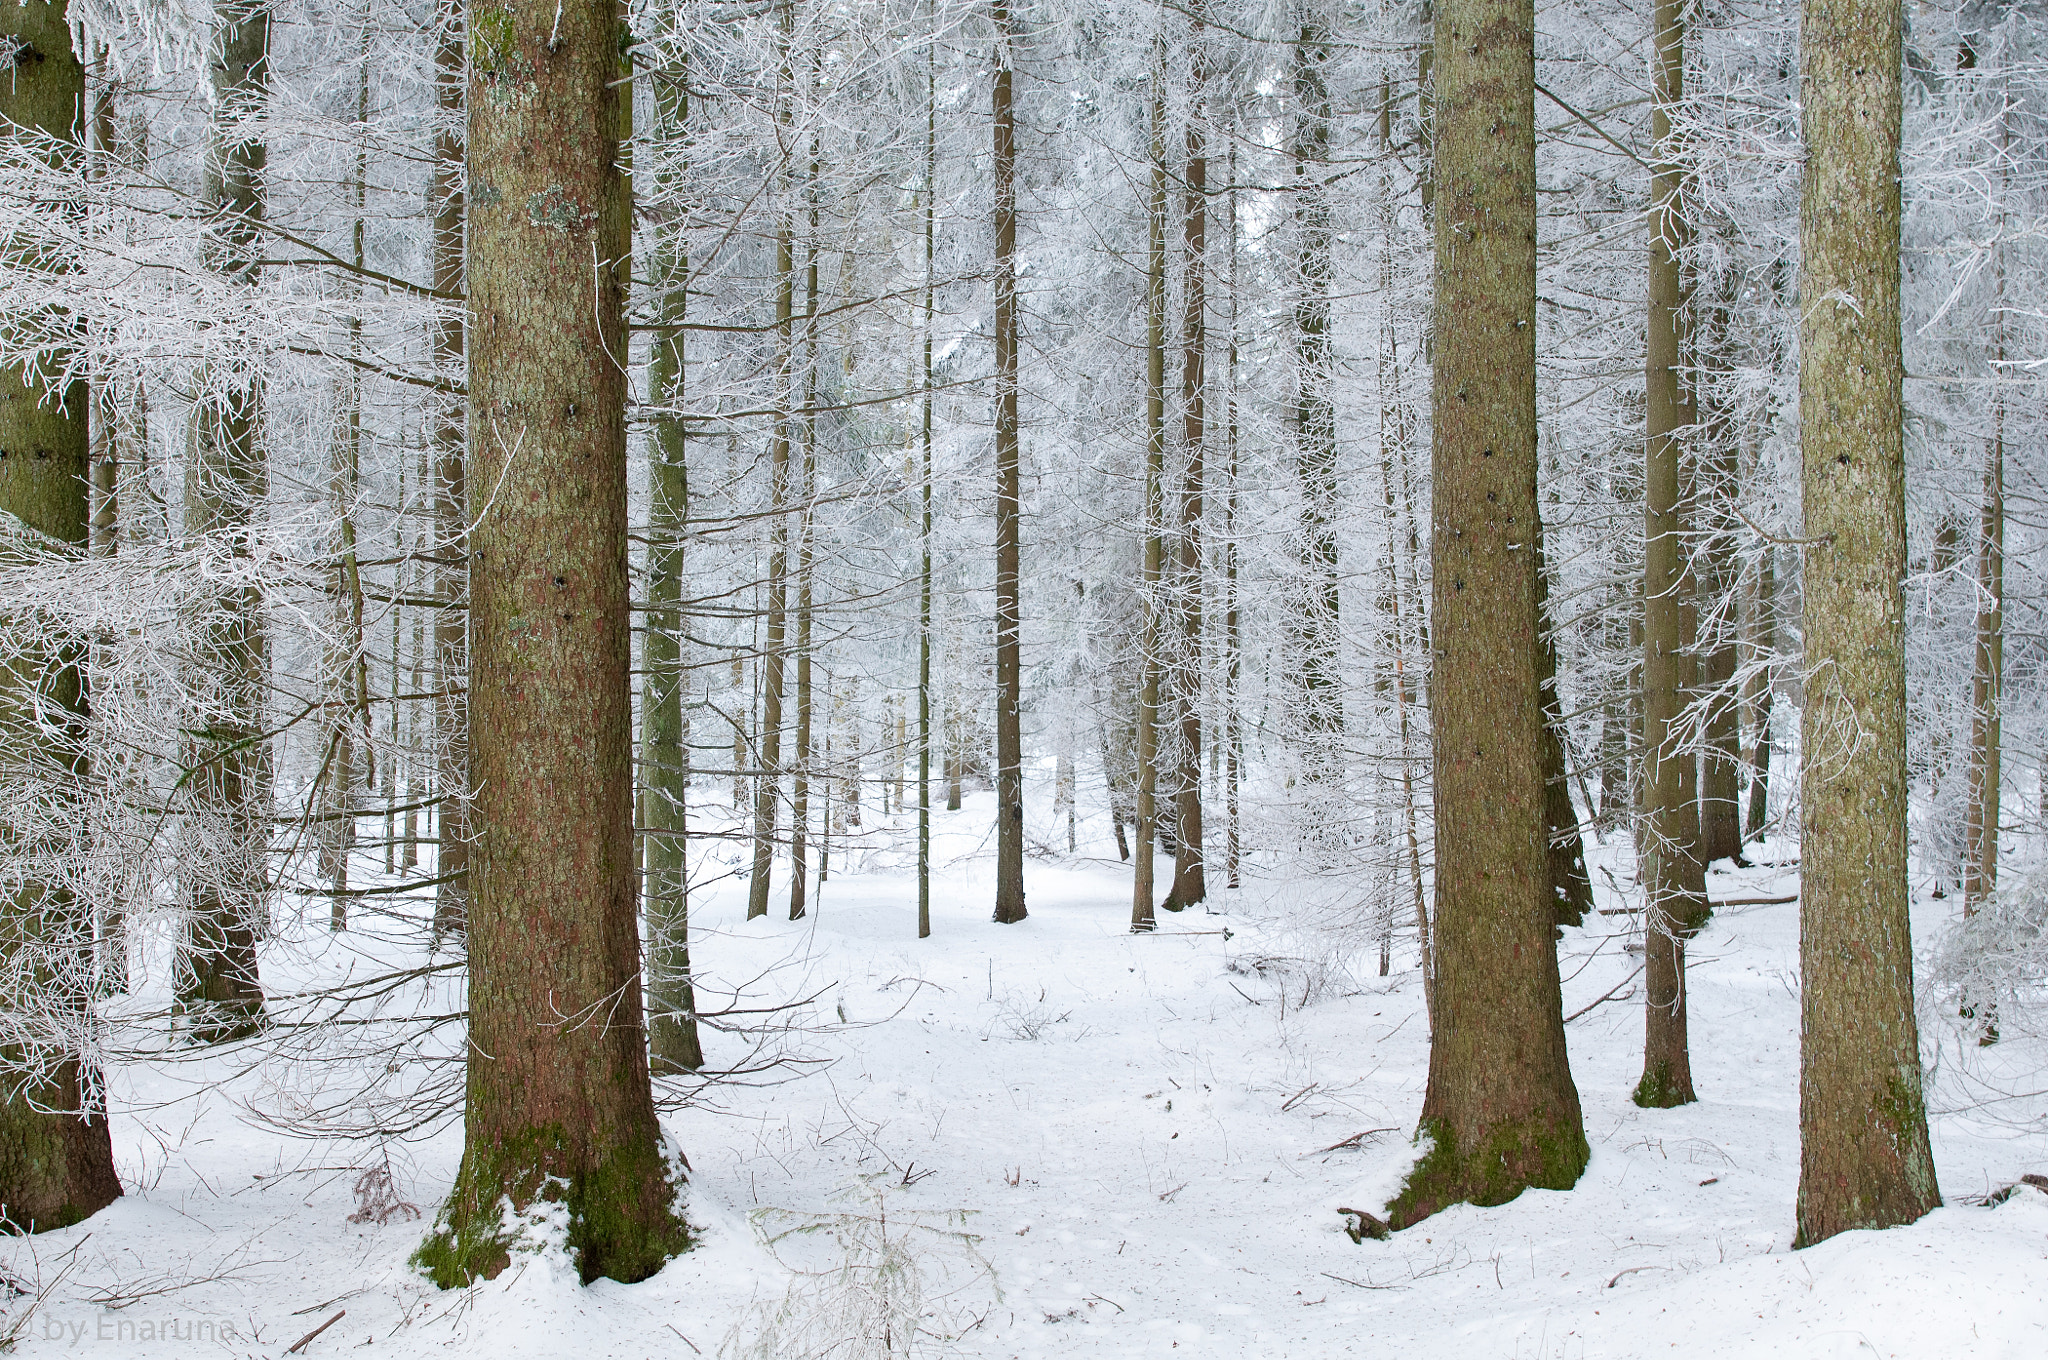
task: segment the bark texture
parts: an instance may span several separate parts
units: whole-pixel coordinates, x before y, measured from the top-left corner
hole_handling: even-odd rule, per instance
[[[1020,501],[1016,263],[1017,230],[1012,61],[1013,23],[1007,0],[995,0],[991,10],[996,32],[995,68],[992,89],[995,263],[994,292],[995,423],[996,787],[998,817],[995,922],[1013,923],[1025,920],[1023,779],[1021,741]]]
[[[1810,1245],[1849,1229],[1886,1227],[1916,1219],[1940,1203],[1926,1126],[1913,995],[1907,871],[1903,579],[1906,567],[1901,385],[1900,238],[1901,8],[1883,0],[1805,0],[1801,76],[1806,159],[1802,189],[1800,413],[1806,546],[1803,582],[1806,685],[1801,747],[1802,871],[1801,1163],[1795,1245]]]
[[[417,1259],[444,1288],[496,1275],[509,1261],[502,1205],[521,1215],[550,1200],[568,1209],[568,1243],[582,1278],[644,1279],[687,1242],[651,1097],[640,985],[633,838],[627,568],[623,297],[628,277],[629,194],[618,168],[621,23],[617,6],[600,0],[473,9],[469,93],[469,443],[479,484],[497,488],[471,534],[471,707],[475,791],[469,928],[470,1026],[463,1158],[447,1205]]]
[[[47,1042],[7,1045],[0,1056],[8,1076],[0,1097],[0,1232],[34,1232],[70,1226],[119,1198],[100,1074],[78,1055],[94,978],[93,924],[89,909],[61,884],[29,879],[0,901],[0,951],[6,969],[40,1012],[12,1017],[16,1033],[45,1031]],[[85,550],[88,544],[89,385],[81,380],[58,390],[40,371],[0,371],[0,556],[16,557],[12,541],[24,529]],[[62,800],[66,786],[86,774],[75,721],[83,714],[83,689],[75,655],[48,652],[11,657],[0,673],[0,760]],[[32,0],[6,10],[0,24],[18,51],[33,51],[38,59],[19,61],[0,88],[0,120],[54,137],[70,149],[80,146],[85,71],[73,53],[64,3]],[[37,857],[36,840],[70,820],[66,807],[39,805],[0,809],[0,834],[13,852]]]
[[[437,941],[466,929],[469,767],[466,694],[467,648],[467,577],[464,415],[459,398],[438,401],[432,426],[433,490],[437,539],[436,592],[444,606],[436,611],[433,626],[437,676],[435,718],[438,750],[436,899],[433,930]],[[441,123],[434,145],[432,248],[433,287],[452,299],[462,293],[464,241],[463,139],[460,124],[465,97],[463,21],[459,14],[450,16],[435,50],[436,104]],[[435,361],[444,374],[461,371],[464,348],[464,314],[452,308],[440,312],[433,333]]]
[[[1653,134],[1660,157],[1652,180],[1647,300],[1643,685],[1643,821],[1639,844],[1647,902],[1645,929],[1645,1067],[1634,1097],[1639,1106],[1670,1107],[1695,1101],[1689,1063],[1684,968],[1684,941],[1702,925],[1707,912],[1695,752],[1683,742],[1678,719],[1695,691],[1698,675],[1694,586],[1688,555],[1689,510],[1687,448],[1697,409],[1682,367],[1688,362],[1690,323],[1680,260],[1687,234],[1683,211],[1683,175],[1672,159],[1671,111],[1683,94],[1683,0],[1659,0],[1653,9]]]
[[[1433,1036],[1420,1133],[1429,1145],[1388,1212],[1395,1226],[1411,1225],[1451,1203],[1499,1204],[1531,1186],[1564,1190],[1575,1183],[1589,1156],[1565,1045],[1547,864],[1542,696],[1539,681],[1537,439],[1535,393],[1536,198],[1533,123],[1533,6],[1529,0],[1453,0],[1436,5],[1433,607],[1430,623],[1437,846]]]

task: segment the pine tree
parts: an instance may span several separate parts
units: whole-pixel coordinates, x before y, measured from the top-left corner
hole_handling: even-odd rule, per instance
[[[1017,299],[1017,223],[1013,92],[1015,32],[1008,0],[993,0],[991,11],[995,29],[994,73],[992,84],[995,266],[994,288],[995,410],[996,789],[997,797],[997,844],[995,921],[1008,924],[1025,920],[1023,786],[1021,721],[1020,482]]]
[[[470,974],[465,1146],[455,1186],[418,1260],[444,1289],[495,1276],[509,1262],[505,1207],[520,1215],[549,1200],[567,1208],[567,1243],[582,1279],[642,1280],[686,1243],[651,1097],[640,984],[633,829],[626,473],[623,297],[629,281],[630,198],[619,165],[622,26],[617,7],[602,0],[563,0],[561,6],[488,7],[472,13],[468,141],[469,445],[478,484],[495,488],[470,537],[472,763],[476,783],[468,931]]]
[[[1658,158],[1651,186],[1646,387],[1643,699],[1644,825],[1640,836],[1645,890],[1645,1060],[1634,1100],[1644,1106],[1669,1107],[1694,1101],[1686,1027],[1684,941],[1704,923],[1706,904],[1695,752],[1680,740],[1679,720],[1697,685],[1695,584],[1689,562],[1686,445],[1695,422],[1695,403],[1685,373],[1690,325],[1680,258],[1686,242],[1682,172],[1675,163],[1670,116],[1683,94],[1684,0],[1658,0],[1653,12],[1653,131]]]
[[[1806,683],[1801,748],[1801,1161],[1795,1245],[1812,1245],[1847,1229],[1887,1227],[1916,1219],[1940,1203],[1926,1124],[1914,1003],[1907,880],[1904,625],[1905,526],[1900,299],[1901,8],[1884,0],[1805,0],[1802,25],[1801,98],[1806,154],[1801,203],[1800,425],[1806,545],[1803,584]]]
[[[1420,1130],[1431,1144],[1388,1212],[1396,1227],[1411,1224],[1454,1202],[1501,1204],[1530,1186],[1565,1190],[1575,1183],[1589,1155],[1565,1047],[1547,859],[1537,577],[1540,534],[1535,386],[1536,222],[1532,0],[1442,0],[1435,9],[1435,234],[1433,607],[1430,618],[1436,816],[1435,1003],[1429,1072]]]
[[[69,1227],[120,1197],[100,1072],[79,1053],[94,971],[91,909],[63,882],[32,878],[12,884],[0,907],[0,962],[49,1013],[9,1016],[12,1034],[48,1032],[46,1043],[10,1043],[0,1050],[8,1075],[0,1095],[0,1227],[19,1233]],[[22,530],[84,550],[88,543],[89,385],[80,379],[58,386],[65,356],[57,355],[48,367],[10,368],[0,375],[0,552],[8,560],[37,547]],[[77,655],[47,650],[38,655],[12,657],[0,677],[0,762],[50,792],[30,806],[8,806],[0,830],[11,851],[58,853],[58,847],[35,845],[65,828],[73,814],[47,803],[87,770],[79,732],[86,705]],[[60,157],[76,157],[81,147],[85,68],[74,54],[64,0],[28,0],[7,16],[16,61],[0,91],[0,125],[54,138]]]

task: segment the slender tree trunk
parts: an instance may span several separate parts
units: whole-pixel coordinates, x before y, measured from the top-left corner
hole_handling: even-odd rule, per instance
[[[1767,548],[1761,555],[1748,629],[1751,675],[1748,684],[1751,717],[1752,749],[1747,763],[1749,771],[1748,802],[1744,836],[1745,844],[1761,838],[1767,829],[1773,740],[1772,731],[1775,686],[1768,665],[1776,650],[1775,553]]]
[[[0,1226],[10,1232],[36,1232],[69,1226],[99,1211],[123,1193],[114,1168],[102,1075],[91,1053],[92,912],[65,883],[31,877],[13,882],[0,904],[0,954],[10,975],[9,1041],[0,1051],[9,1076],[0,1095]],[[58,390],[48,375],[62,371],[64,355],[46,365],[0,372],[0,446],[15,455],[0,458],[0,510],[10,528],[0,539],[0,559],[19,561],[35,548],[18,541],[19,526],[85,552],[89,549],[90,385],[80,380]],[[11,656],[0,677],[0,759],[38,775],[50,801],[67,801],[90,774],[83,744],[84,686],[76,651],[47,650]],[[7,14],[14,40],[40,59],[19,61],[0,90],[0,125],[53,137],[68,161],[81,149],[85,72],[72,50],[66,7],[61,1],[29,0]],[[60,844],[36,844],[43,826],[66,826],[73,816],[61,805],[4,809],[9,855],[50,864],[65,852]]]
[[[1151,192],[1148,207],[1148,294],[1146,320],[1146,447],[1143,498],[1144,536],[1140,574],[1141,630],[1140,660],[1141,672],[1136,731],[1133,933],[1155,929],[1155,886],[1161,648],[1162,490],[1166,448],[1164,366],[1167,248],[1166,243],[1167,183],[1164,135],[1164,47],[1155,44],[1150,107]]]
[[[1549,887],[1558,925],[1580,926],[1593,906],[1592,888],[1584,854],[1583,837],[1569,791],[1563,708],[1558,688],[1558,658],[1549,606],[1547,570],[1540,535],[1537,541],[1538,677],[1543,697],[1544,723],[1542,737],[1545,795],[1546,844]]]
[[[469,752],[466,678],[468,669],[466,440],[462,405],[458,399],[442,398],[434,404],[432,429],[437,608],[433,621],[437,680],[434,716],[438,749],[436,891],[432,933],[437,942],[466,931],[469,851]],[[446,17],[435,50],[436,131],[430,200],[433,206],[431,253],[434,287],[444,295],[460,295],[463,285],[464,232],[463,143],[462,118],[466,94],[463,20],[459,9]],[[445,304],[432,327],[436,368],[452,377],[461,371],[465,344],[463,310]]]
[[[935,44],[927,46],[927,67],[923,241],[924,252],[921,417],[920,436],[920,571],[918,709],[918,853],[918,938],[927,938],[931,935],[930,888],[932,713],[933,573],[932,550],[933,511],[933,351],[935,316],[936,124]]]
[[[1653,136],[1658,156],[1649,215],[1647,402],[1643,694],[1644,824],[1640,842],[1648,907],[1645,928],[1645,1060],[1634,1101],[1645,1107],[1670,1107],[1695,1101],[1687,1046],[1684,943],[1704,922],[1707,911],[1695,753],[1682,742],[1678,719],[1696,689],[1694,582],[1689,564],[1689,503],[1685,445],[1695,421],[1695,405],[1682,370],[1689,358],[1689,304],[1682,275],[1684,174],[1674,160],[1671,112],[1683,97],[1684,0],[1657,0],[1653,14]]]
[[[689,723],[684,706],[684,577],[689,498],[687,424],[682,415],[686,386],[685,351],[689,257],[683,227],[678,223],[658,228],[648,271],[659,325],[648,360],[647,390],[655,412],[648,433],[650,497],[646,579],[647,605],[642,706],[643,838],[642,857],[646,920],[647,994],[650,1062],[655,1073],[694,1071],[703,1065],[689,949],[687,799],[690,777]],[[689,120],[688,68],[654,80],[653,103],[662,133],[680,139]]]
[[[1161,907],[1174,912],[1206,900],[1203,810],[1201,797],[1203,592],[1205,559],[1202,536],[1206,426],[1207,351],[1206,300],[1207,208],[1206,95],[1208,72],[1202,5],[1197,0],[1191,37],[1190,106],[1187,118],[1183,172],[1182,444],[1186,461],[1180,506],[1178,580],[1174,598],[1181,631],[1172,672],[1179,723],[1175,785],[1175,865],[1172,883]]]
[[[747,916],[748,920],[767,915],[779,810],[785,662],[789,477],[794,369],[793,337],[794,279],[791,223],[786,210],[778,220],[776,243],[776,416],[771,445],[771,529],[765,645],[758,664],[762,672],[762,711],[757,735],[753,849]],[[790,52],[794,0],[780,0],[781,95],[777,115],[786,138],[794,93]]]
[[[1911,1222],[1940,1203],[1925,1118],[1913,993],[1907,870],[1903,580],[1906,569],[1901,385],[1900,242],[1901,8],[1878,0],[1804,0],[1801,96],[1806,151],[1801,216],[1801,436],[1806,549],[1803,579],[1806,686],[1802,727],[1801,1062],[1801,1164],[1795,1245],[1811,1245],[1845,1230]]]
[[[994,290],[996,531],[995,604],[997,858],[994,921],[1007,924],[1025,920],[1023,778],[1021,744],[1021,663],[1018,363],[1016,238],[1017,234],[1013,100],[1013,24],[1008,0],[992,0],[991,11],[995,29],[995,69],[992,92],[995,262]]]
[[[444,1289],[495,1276],[509,1263],[515,1217],[541,1201],[561,1204],[578,1275],[632,1282],[649,1276],[688,1242],[651,1098],[636,923],[626,489],[624,296],[629,282],[630,200],[618,153],[631,111],[621,105],[621,12],[607,0],[565,0],[557,13],[538,7],[480,15],[470,55],[468,181],[478,189],[468,233],[470,447],[479,484],[496,489],[472,531],[470,692],[475,830],[469,915],[469,1022],[464,1157],[436,1228],[415,1258]]]
[[[1325,0],[1298,0],[1297,33],[1292,52],[1293,121],[1289,149],[1293,178],[1292,204],[1296,231],[1295,296],[1293,301],[1295,380],[1291,417],[1300,500],[1295,546],[1297,579],[1287,621],[1302,783],[1305,791],[1307,834],[1319,844],[1334,834],[1350,810],[1342,805],[1344,708],[1339,671],[1339,617],[1335,406],[1332,394],[1331,322],[1332,252],[1335,230],[1328,175],[1334,108],[1326,74],[1330,42]]]
[[[357,541],[356,504],[359,497],[362,441],[362,388],[359,373],[352,368],[343,379],[343,416],[333,442],[330,486],[337,512],[336,586],[341,638],[332,658],[334,692],[321,822],[321,870],[332,892],[329,929],[338,933],[348,926],[348,866],[355,846],[361,758],[374,761],[374,747],[368,739],[371,720],[365,629],[365,603]],[[352,262],[359,272],[364,266],[367,194],[369,85],[368,10],[358,44],[357,115],[358,142],[353,182]],[[350,354],[360,357],[363,328],[358,314],[348,324]],[[391,867],[390,829],[387,824],[386,869]],[[364,738],[360,752],[354,737],[359,726]],[[363,291],[359,281],[354,289],[359,306]],[[394,684],[398,656],[394,645]]]
[[[1429,1075],[1420,1128],[1431,1144],[1389,1213],[1403,1227],[1453,1203],[1502,1204],[1530,1186],[1565,1190],[1574,1184],[1590,1155],[1567,1059],[1547,869],[1537,572],[1540,537],[1535,381],[1536,194],[1532,0],[1442,0],[1435,9],[1436,315],[1434,350],[1432,707],[1436,806],[1435,1006]]]
[[[796,679],[797,705],[792,783],[789,920],[803,919],[806,911],[807,839],[812,757],[813,694],[812,679],[814,505],[816,496],[817,316],[819,282],[817,252],[818,213],[816,190],[820,169],[818,136],[814,130],[805,195],[807,203],[806,270],[803,353],[803,416],[799,426],[801,445],[798,493],[802,502],[797,529]]]
[[[202,699],[187,752],[191,805],[183,889],[187,923],[174,986],[177,1015],[198,1042],[229,1041],[253,1034],[264,1022],[255,943],[267,926],[267,784],[264,736],[267,657],[260,590],[244,586],[221,590],[201,611],[192,645],[193,678]],[[268,97],[270,21],[267,0],[224,0],[216,9],[212,62],[213,101],[202,193],[208,217],[202,252],[209,267],[232,285],[253,288],[260,272],[265,145],[252,139],[244,121],[259,113]],[[188,536],[222,539],[242,557],[268,492],[261,433],[260,380],[253,370],[216,368],[195,411],[194,455],[187,469],[185,528]]]
[[[1238,411],[1239,356],[1238,306],[1239,302],[1239,236],[1236,141],[1233,135],[1229,153],[1229,186],[1227,193],[1229,273],[1229,329],[1227,355],[1226,457],[1229,493],[1225,511],[1224,533],[1225,617],[1224,720],[1226,821],[1225,866],[1226,888],[1240,888],[1242,845],[1240,793],[1243,757],[1240,706],[1241,654],[1237,521],[1239,512]]]
[[[1963,890],[1965,916],[1973,915],[1996,889],[1999,861],[2003,663],[2005,405],[2001,385],[2006,375],[2006,322],[2003,200],[2010,141],[2007,115],[2000,109],[2000,202],[1992,252],[1993,294],[1989,316],[1992,437],[1987,446],[1976,563],[1977,605],[1971,695],[1972,719]],[[1980,1038],[1996,1037],[1990,1017],[1980,1014]]]
[[[1742,865],[1740,714],[1735,682],[1741,640],[1730,620],[1715,625],[1699,664],[1698,686],[1707,707],[1699,775],[1700,859],[1704,865],[1725,858]],[[1736,450],[1726,413],[1728,307],[1724,294],[1706,308],[1694,346],[1699,374],[1697,400],[1700,424],[1693,461],[1697,484],[1693,498],[1699,518],[1727,519],[1725,511],[1707,508],[1733,500],[1737,490]],[[1699,592],[1711,608],[1727,610],[1736,587],[1737,572],[1732,557],[1732,537],[1712,523],[1704,545]]]

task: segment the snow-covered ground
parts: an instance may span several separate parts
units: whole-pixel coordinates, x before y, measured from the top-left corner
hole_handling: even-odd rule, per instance
[[[2048,1055],[2026,1040],[1981,1053],[1941,1027],[1933,1136],[1947,1206],[1912,1226],[1789,1251],[1797,1170],[1797,906],[1723,908],[1691,951],[1696,1106],[1645,1112],[1628,1100],[1640,1069],[1641,999],[1631,996],[1627,915],[1603,915],[1562,942],[1567,1014],[1616,992],[1568,1025],[1593,1159],[1578,1188],[1484,1209],[1460,1206],[1386,1242],[1350,1240],[1338,1206],[1378,1207],[1406,1169],[1427,1066],[1427,1032],[1412,945],[1399,943],[1387,978],[1370,943],[1339,970],[1332,937],[1301,926],[1304,886],[1259,879],[1140,938],[1128,934],[1129,873],[1109,849],[1106,825],[1085,824],[1080,856],[1034,857],[1027,866],[1029,921],[992,925],[988,794],[940,815],[931,940],[916,940],[907,815],[834,873],[809,921],[742,921],[743,885],[727,880],[695,897],[698,967],[776,998],[817,996],[792,1052],[818,1062],[775,1084],[724,1087],[666,1119],[695,1169],[687,1204],[699,1245],[644,1284],[579,1286],[560,1258],[522,1255],[498,1280],[441,1294],[407,1267],[421,1222],[350,1223],[359,1171],[382,1160],[376,1145],[294,1141],[245,1117],[300,1074],[246,1074],[210,1093],[207,1062],[117,1072],[115,1139],[127,1197],[79,1228],[0,1245],[9,1273],[33,1291],[8,1301],[24,1356],[275,1356],[340,1311],[300,1355],[707,1357],[748,1340],[800,1268],[840,1260],[829,1231],[765,1240],[765,1233],[884,1217],[921,1272],[930,1310],[922,1354],[1050,1356],[1415,1357],[1775,1356],[2038,1357],[2048,1353],[2048,1195],[2024,1189],[1993,1209],[1959,1202],[2048,1167],[2048,1129],[2039,1098],[1979,1103],[1995,1092],[2038,1091]],[[432,1213],[461,1153],[460,1124],[390,1149],[398,1195]],[[308,930],[291,956],[308,976],[336,976],[376,949]],[[1723,869],[1711,884],[1716,898],[1774,896],[1794,889],[1792,868]],[[1612,843],[1594,852],[1603,906],[1629,874]],[[1923,943],[1953,912],[1953,900],[1917,907]],[[737,1058],[737,1040],[713,1038],[713,1062]]]

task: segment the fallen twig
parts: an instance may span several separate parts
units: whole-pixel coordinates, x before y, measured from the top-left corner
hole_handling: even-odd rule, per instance
[[[1628,1275],[1642,1271],[1668,1268],[1660,1265],[1643,1265],[1639,1266],[1626,1268],[1616,1273],[1607,1283],[1605,1287],[1610,1289],[1614,1287],[1620,1279]]]
[[[1371,1290],[1399,1290],[1407,1287],[1396,1284],[1378,1284],[1359,1281],[1324,1272],[1320,1272],[1324,1277],[1359,1288]]]
[[[1357,1150],[1365,1138],[1382,1133],[1396,1131],[1392,1126],[1365,1130],[1333,1144],[1306,1155],[1322,1155],[1341,1150]]]
[[[325,1322],[287,1349],[285,1354],[290,1355],[300,1352],[322,1333],[344,1317],[346,1313],[345,1309],[337,1312]]]
[[[1640,965],[1626,978],[1603,996],[1565,1018],[1566,1024],[1586,1014],[1599,1005],[1611,999],[1615,999],[1616,993],[1620,992],[1623,987],[1628,986],[1642,973]]]

